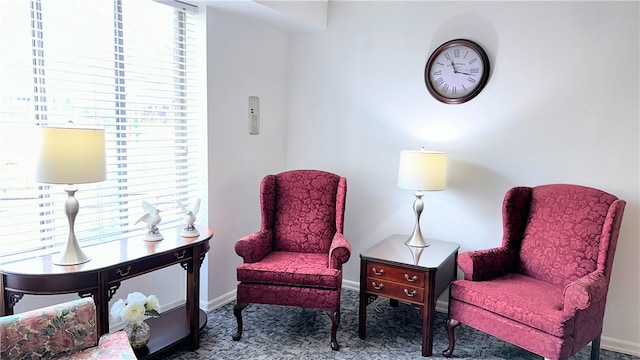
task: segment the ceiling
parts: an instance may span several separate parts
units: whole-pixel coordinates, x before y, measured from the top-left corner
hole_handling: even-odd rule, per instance
[[[328,0],[278,1],[236,0],[199,0],[197,3],[236,15],[246,16],[269,25],[291,33],[318,31],[326,30],[327,26],[327,14]]]

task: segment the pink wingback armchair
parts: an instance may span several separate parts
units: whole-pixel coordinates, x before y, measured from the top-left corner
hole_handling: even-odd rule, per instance
[[[129,343],[127,334],[123,331],[106,334],[98,339],[98,331],[96,325],[96,309],[92,297],[87,297],[14,315],[0,317],[0,358],[4,360],[23,359],[48,359],[61,358],[74,360],[85,359],[110,359],[135,360],[136,356]]]
[[[514,187],[506,193],[503,204],[503,238],[501,247],[484,250],[466,252],[459,255],[458,264],[465,278],[453,282],[450,289],[448,333],[450,346],[442,354],[447,357],[451,356],[455,346],[454,327],[462,323],[549,359],[567,359],[591,342],[591,360],[598,359],[606,299],[618,236],[626,202],[604,191],[578,185],[554,184],[534,187]]]
[[[235,252],[243,258],[243,263],[237,269],[237,301],[234,310],[238,328],[233,340],[239,341],[243,332],[242,310],[250,303],[279,305],[323,309],[331,319],[331,346],[334,351],[339,349],[336,334],[340,319],[340,300],[342,280],[342,265],[350,259],[351,246],[343,234],[343,225],[347,184],[345,178],[331,173],[318,170],[293,170],[274,175],[267,175],[262,181],[260,191],[262,222],[260,231],[238,240],[235,245]]]

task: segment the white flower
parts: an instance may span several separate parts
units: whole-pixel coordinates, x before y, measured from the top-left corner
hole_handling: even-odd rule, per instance
[[[154,295],[146,296],[139,292],[134,292],[127,295],[126,300],[120,299],[115,302],[111,307],[110,314],[112,318],[118,318],[128,323],[132,323],[139,324],[144,320],[144,316],[159,317],[160,306],[158,298]]]
[[[140,292],[133,292],[128,295],[126,301],[127,304],[138,303],[145,304],[146,300],[147,302],[147,297],[143,294]]]
[[[152,311],[160,312],[160,306],[159,299],[154,295],[150,295],[147,299],[146,303],[145,304],[145,309],[149,311],[154,310]]]
[[[131,303],[126,306],[122,312],[122,319],[130,323],[134,323],[138,324],[142,322],[145,311],[144,304],[138,302],[134,303]]]
[[[110,312],[111,317],[115,319],[117,318],[121,318],[123,309],[125,308],[126,304],[124,300],[120,299],[113,304],[111,309]]]

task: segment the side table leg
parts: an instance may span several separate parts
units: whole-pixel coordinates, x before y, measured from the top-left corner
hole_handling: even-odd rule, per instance
[[[359,304],[359,339],[366,339],[366,308],[367,304],[366,283],[366,261],[361,259],[360,281]]]
[[[436,298],[435,293],[435,271],[429,271],[428,274],[427,282],[425,289],[425,302],[422,308],[422,356],[427,357],[432,356],[433,344],[435,309]]]

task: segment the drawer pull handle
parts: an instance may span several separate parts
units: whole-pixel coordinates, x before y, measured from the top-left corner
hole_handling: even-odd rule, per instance
[[[384,274],[385,273],[384,269],[377,270],[376,268],[372,268],[372,272],[376,275],[380,276]]]
[[[411,297],[415,297],[417,293],[417,291],[416,290],[412,290],[410,293],[407,289],[404,289],[404,292],[406,296]]]
[[[181,254],[177,253],[179,252],[174,252],[174,257],[175,255],[176,259],[180,260],[184,258],[186,254],[186,250],[183,250]]]
[[[377,290],[380,290],[384,288],[384,284],[382,283],[379,284],[379,285],[374,282],[372,282],[372,286]]]
[[[408,274],[405,274],[405,279],[410,282],[416,282],[418,279],[419,278],[415,275],[411,277],[410,278]]]
[[[117,268],[116,271],[121,277],[126,276],[128,275],[131,269],[131,266],[127,266],[126,270],[124,272],[121,268]]]

